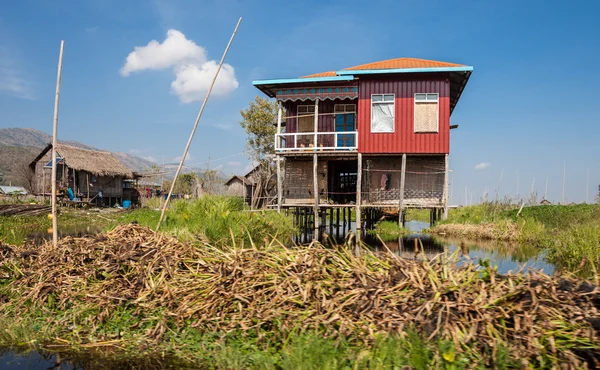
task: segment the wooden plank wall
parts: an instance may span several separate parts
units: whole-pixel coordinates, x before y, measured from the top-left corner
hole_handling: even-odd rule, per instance
[[[283,192],[284,204],[314,204],[313,185],[313,165],[312,158],[308,157],[305,159],[286,159],[283,183]],[[318,175],[318,185],[320,197],[320,202],[326,202],[327,198],[327,164],[326,160],[319,160],[317,169]]]
[[[407,156],[405,180],[404,201],[407,205],[429,204],[441,204],[442,200],[444,183],[444,156]],[[391,204],[400,203],[400,189],[402,162],[402,156],[396,156],[374,157],[368,156],[365,162],[363,180],[366,184],[365,192],[363,203],[368,204],[377,204],[382,203]],[[388,179],[388,188],[382,188],[383,183],[382,178],[385,174]]]

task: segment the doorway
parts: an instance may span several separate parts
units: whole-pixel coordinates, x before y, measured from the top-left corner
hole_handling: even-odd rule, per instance
[[[333,201],[336,204],[349,204],[356,201],[357,179],[357,160],[340,160],[336,161],[328,161],[328,191],[329,199]]]

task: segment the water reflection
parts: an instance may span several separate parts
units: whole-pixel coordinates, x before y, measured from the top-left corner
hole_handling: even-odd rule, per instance
[[[385,237],[375,238],[367,236],[365,242],[376,249],[383,250],[387,249],[403,258],[414,259],[428,258],[432,259],[445,252],[458,258],[458,265],[472,262],[477,264],[479,260],[489,260],[493,266],[497,266],[499,273],[526,271],[530,269],[540,270],[551,275],[555,269],[554,265],[549,263],[539,249],[531,246],[497,241],[475,241],[457,238],[435,237],[420,232],[429,227],[429,223],[413,221],[406,223],[406,227],[412,232],[409,236],[401,237]]]

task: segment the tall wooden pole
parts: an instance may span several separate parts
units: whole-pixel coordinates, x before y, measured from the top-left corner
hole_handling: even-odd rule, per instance
[[[52,207],[52,219],[53,241],[53,245],[56,246],[58,241],[57,223],[56,186],[56,174],[57,166],[56,159],[57,131],[59,107],[60,89],[62,73],[62,66],[64,46],[64,40],[61,40],[59,57],[57,77],[55,100],[54,108],[53,127],[52,152],[52,173],[51,177],[52,193],[51,199]]]
[[[357,157],[357,178],[356,201],[356,227],[357,231],[356,235],[357,241],[361,241],[362,219],[361,215],[362,195],[362,154],[358,152]]]
[[[168,196],[163,206],[156,230],[158,231],[164,218],[165,212],[168,206],[171,197],[178,177],[182,168],[195,133],[204,109],[207,103],[226,56],[243,18],[240,17],[223,54],[217,69],[196,119],[194,126],[185,148],[179,165],[169,191]]]
[[[448,197],[449,167],[448,154],[445,154],[445,171],[444,178],[443,199],[443,211],[442,220],[446,220],[448,216]]]
[[[314,240],[318,240],[319,220],[318,214],[319,212],[319,200],[318,177],[318,156],[315,151],[313,155],[313,186],[314,204],[313,208],[314,224]]]
[[[283,157],[279,155],[276,150],[275,156],[277,163],[277,208],[278,212],[281,212],[282,200],[282,191],[283,193],[282,184],[282,176],[281,161]],[[277,135],[281,134],[282,110],[281,104],[279,101],[278,105],[277,128]],[[276,135],[275,149],[279,148],[280,142],[280,137]]]
[[[318,133],[319,98],[316,98],[315,101],[314,124],[314,139],[313,148],[314,152],[313,157],[313,181],[314,203],[313,211],[314,215],[314,240],[318,240],[319,236],[318,234],[319,228],[319,199],[318,176],[318,156],[316,151],[317,149]]]
[[[402,156],[402,162],[401,175],[400,184],[399,205],[399,226],[403,226],[402,214],[404,211],[404,203],[405,183],[406,161],[406,156],[405,152]]]

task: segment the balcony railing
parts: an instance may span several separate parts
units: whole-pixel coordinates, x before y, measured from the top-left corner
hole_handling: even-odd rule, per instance
[[[358,149],[358,131],[340,131],[338,132],[312,132],[284,133],[275,135],[275,152],[298,151],[342,150],[347,151],[353,151]]]

